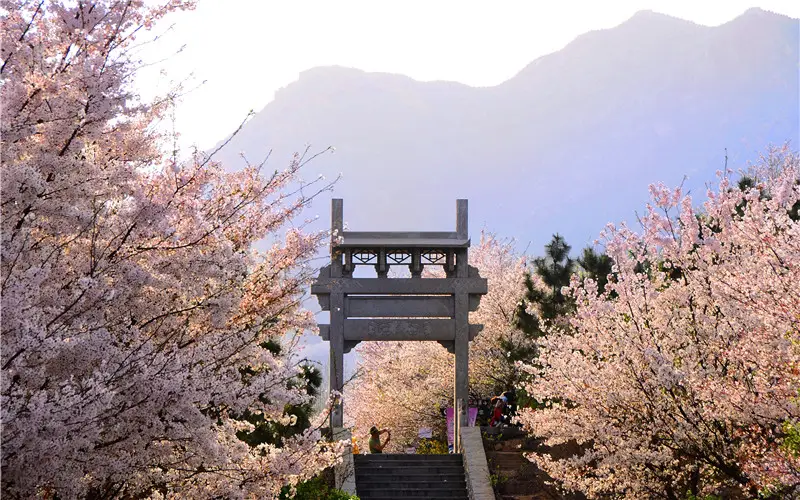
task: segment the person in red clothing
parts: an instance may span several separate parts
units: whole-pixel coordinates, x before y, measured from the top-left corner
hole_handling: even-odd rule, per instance
[[[489,424],[490,428],[499,425],[502,419],[503,411],[509,399],[503,393],[502,395],[493,397],[490,401],[493,405],[492,415]]]
[[[501,408],[496,406],[493,410],[492,416],[490,420],[489,425],[491,427],[493,427],[499,424],[502,418],[502,410]]]

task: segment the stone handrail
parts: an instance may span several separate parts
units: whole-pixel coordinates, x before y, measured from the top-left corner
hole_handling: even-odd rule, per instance
[[[461,437],[460,442],[468,492],[470,500],[494,500],[495,496],[492,488],[489,470],[481,434],[481,428],[476,426],[470,427],[465,426],[460,429]]]

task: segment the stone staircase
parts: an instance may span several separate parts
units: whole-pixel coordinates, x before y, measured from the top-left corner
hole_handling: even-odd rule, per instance
[[[361,500],[407,498],[446,499],[459,499],[464,500],[468,498],[462,458],[461,454],[440,455],[379,454],[370,454],[366,455],[353,455],[354,460],[357,494]]]

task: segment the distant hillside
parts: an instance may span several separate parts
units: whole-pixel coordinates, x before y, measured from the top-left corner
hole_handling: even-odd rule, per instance
[[[273,149],[271,165],[277,167],[308,142],[317,150],[333,144],[337,151],[310,166],[309,175],[345,173],[334,195],[345,198],[345,218],[353,229],[450,229],[456,197],[469,197],[472,234],[484,226],[505,236],[513,236],[539,250],[553,232],[560,231],[575,248],[592,241],[608,221],[631,220],[647,197],[647,184],[658,180],[676,186],[687,175],[687,185],[702,195],[704,185],[724,163],[726,147],[731,167],[756,159],[769,143],[798,145],[798,101],[799,21],[755,8],[723,26],[708,27],[644,10],[615,28],[586,33],[558,52],[537,59],[513,78],[495,87],[475,88],[452,82],[417,82],[407,77],[336,67],[315,68],[302,73],[299,80],[277,92],[274,100],[255,116],[220,156],[234,166],[241,150],[254,159]],[[312,209],[327,225],[329,204],[325,198]]]

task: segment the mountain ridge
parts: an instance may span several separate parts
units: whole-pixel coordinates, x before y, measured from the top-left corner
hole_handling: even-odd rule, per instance
[[[674,16],[647,9],[643,9],[636,12],[629,18],[614,27],[593,30],[579,35],[558,50],[537,57],[518,71],[515,75],[506,80],[495,85],[487,86],[475,86],[451,80],[418,80],[412,77],[398,73],[393,73],[382,71],[371,71],[340,65],[328,65],[311,67],[300,72],[297,79],[278,89],[275,96],[277,98],[279,92],[292,86],[300,81],[335,78],[344,74],[364,76],[374,75],[376,77],[396,77],[418,83],[429,84],[443,83],[457,85],[477,89],[491,88],[501,86],[515,79],[528,68],[537,64],[540,59],[547,58],[561,52],[577,42],[581,42],[596,35],[616,30],[622,27],[646,23],[665,22],[703,29],[717,29],[729,25],[755,19],[770,19],[796,23],[800,20],[759,7],[751,7],[738,16],[726,22],[716,26],[708,26]]]

